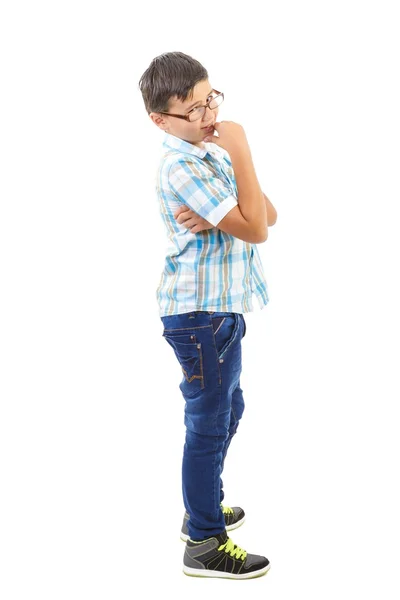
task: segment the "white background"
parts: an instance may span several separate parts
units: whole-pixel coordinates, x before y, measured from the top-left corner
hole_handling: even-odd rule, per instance
[[[395,2],[265,2],[152,3],[71,1],[67,2],[2,2],[0,15],[1,151],[0,280],[1,284],[0,549],[2,599],[99,599],[157,598],[167,592],[175,598],[202,598],[207,594],[274,599],[399,598],[399,494],[398,490],[399,316],[399,20],[395,16]],[[236,544],[271,559],[268,576],[246,582],[193,579],[181,574],[184,544],[178,539],[183,513],[180,476],[184,433],[180,367],[164,339],[155,296],[167,242],[153,186],[163,134],[148,118],[137,83],[155,55],[182,50],[206,66],[211,84],[226,95],[218,119],[240,122],[246,131],[261,186],[279,212],[266,243],[259,245],[270,294],[268,307],[245,315],[247,331],[243,344],[242,386],[247,408],[227,457],[224,478],[227,504],[243,506],[248,516],[245,525],[230,535]]]

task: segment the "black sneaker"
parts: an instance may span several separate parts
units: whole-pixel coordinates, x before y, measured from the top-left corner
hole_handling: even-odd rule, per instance
[[[263,556],[249,554],[244,550],[234,544],[225,531],[224,532],[203,541],[195,542],[189,539],[186,543],[183,571],[186,575],[201,577],[214,577],[236,579],[247,579],[259,577],[263,575],[269,570],[270,566],[269,560]]]
[[[245,520],[245,513],[243,509],[239,507],[231,507],[223,506],[221,502],[221,507],[224,514],[225,520],[225,526],[227,531],[235,529],[241,526]],[[180,536],[182,541],[187,541],[189,538],[189,534],[188,530],[187,523],[189,519],[189,513],[185,512]]]

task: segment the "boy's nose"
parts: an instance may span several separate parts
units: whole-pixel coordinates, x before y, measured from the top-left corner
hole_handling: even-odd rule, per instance
[[[212,109],[208,106],[205,108],[205,112],[202,121],[207,122],[210,120],[210,115],[208,115],[207,111],[210,111],[208,112],[213,113]],[[211,113],[211,118],[213,118],[213,116]]]

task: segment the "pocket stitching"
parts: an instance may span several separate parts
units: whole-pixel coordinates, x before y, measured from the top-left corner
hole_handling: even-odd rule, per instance
[[[215,336],[224,322],[226,318],[227,317],[224,317],[221,322],[217,329],[214,333]]]
[[[175,353],[179,362],[191,359],[187,358],[188,359],[183,358],[179,359],[178,356],[179,349],[176,347],[178,346],[182,347],[181,350],[184,351],[183,347],[190,348],[192,349],[194,345],[196,346],[198,359],[199,359],[199,365],[200,375],[195,374],[189,377],[188,373],[180,363],[181,371],[183,372],[185,380],[189,383],[192,383],[194,379],[199,379],[201,384],[200,390],[203,390],[205,386],[204,379],[203,359],[202,354],[202,350],[201,343],[197,342],[187,344],[177,341],[172,335],[172,339],[167,336],[163,335],[167,342],[172,346]],[[196,394],[199,391],[195,390],[187,392],[188,396]]]
[[[204,384],[204,380],[203,363],[202,354],[201,343],[197,343],[196,346],[198,350],[199,357],[200,363],[200,369],[201,375],[194,375],[189,379],[188,375],[185,369],[184,369],[181,364],[181,368],[185,376],[186,382],[190,383],[195,379],[200,379],[201,383],[201,389],[204,389],[205,385]],[[195,391],[194,390],[193,394],[197,392]]]

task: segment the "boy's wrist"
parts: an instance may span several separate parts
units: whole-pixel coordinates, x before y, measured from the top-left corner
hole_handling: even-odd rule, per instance
[[[252,157],[251,152],[249,147],[248,146],[246,147],[238,147],[231,151],[229,153],[231,160],[232,164],[235,161],[239,160],[243,161],[244,160],[248,160],[252,161]]]

